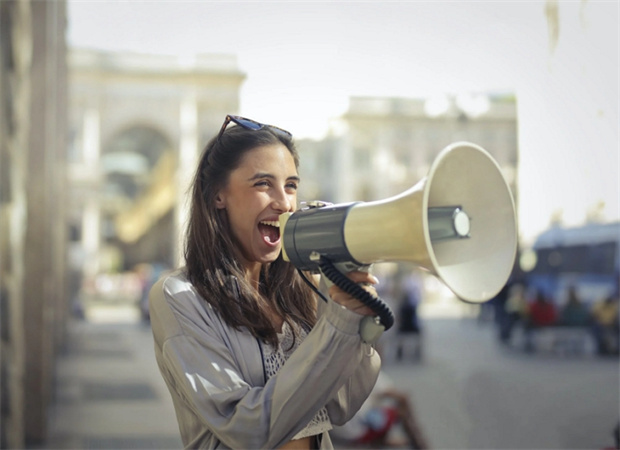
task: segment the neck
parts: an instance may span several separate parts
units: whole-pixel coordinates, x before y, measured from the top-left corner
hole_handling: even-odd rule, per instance
[[[260,280],[260,275],[262,267],[261,263],[255,263],[248,266],[247,264],[245,267],[245,272],[246,280],[250,282],[253,287],[258,291],[259,284]]]
[[[246,280],[248,280],[260,295],[259,289],[260,275],[263,265],[259,263],[250,264],[245,266],[245,272]],[[269,318],[277,332],[281,332],[282,330],[283,319],[273,307],[269,306],[268,299],[261,295],[260,296],[261,300],[265,303],[265,312]]]

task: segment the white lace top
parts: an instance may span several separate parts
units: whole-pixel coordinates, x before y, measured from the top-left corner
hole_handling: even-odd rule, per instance
[[[264,364],[267,378],[269,378],[277,373],[280,368],[299,345],[302,340],[306,337],[307,333],[302,327],[296,326],[298,332],[298,336],[293,347],[291,347],[293,340],[293,330],[285,321],[282,327],[282,332],[278,333],[279,347],[275,349],[270,345],[262,344]],[[308,425],[293,437],[294,440],[323,433],[332,429],[332,425],[328,416],[327,410],[324,406],[308,424]]]

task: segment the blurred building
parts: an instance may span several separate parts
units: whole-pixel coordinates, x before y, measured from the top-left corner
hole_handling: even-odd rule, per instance
[[[53,373],[55,357],[63,340],[68,309],[66,291],[66,226],[67,198],[65,168],[67,115],[67,84],[65,30],[67,18],[65,1],[2,0],[0,4],[0,191],[0,316],[1,396],[0,447],[5,448],[21,448],[39,445],[44,442],[47,424],[47,410],[52,392]]]
[[[67,319],[84,280],[99,273],[127,270],[140,263],[176,264],[180,254],[180,233],[186,212],[185,195],[200,152],[209,138],[216,134],[226,115],[239,109],[239,91],[245,76],[238,68],[234,55],[202,55],[190,58],[111,53],[65,48],[66,4],[62,1],[48,2],[24,1],[0,1],[2,114],[0,174],[0,229],[2,366],[0,375],[2,399],[1,448],[20,448],[42,444],[46,439],[47,409],[52,391],[55,357],[63,343]]]
[[[322,141],[302,140],[299,144],[303,164],[301,170],[305,172],[302,195],[304,200],[320,199],[335,202],[379,200],[402,192],[426,176],[435,158],[447,145],[457,141],[468,141],[484,147],[498,163],[515,196],[517,192],[518,144],[517,135],[517,109],[514,94],[477,94],[423,98],[351,97],[348,111],[340,118],[345,131],[341,137],[329,136]]]
[[[298,194],[298,199],[302,201],[321,200],[331,202],[336,202],[342,197],[338,195],[339,178],[344,173],[349,173],[348,169],[339,164],[339,157],[342,155],[346,137],[331,134],[320,140],[308,139],[296,139],[296,145],[300,158],[300,165],[299,170],[302,181]]]
[[[73,264],[87,279],[101,272],[128,270],[140,263],[159,263],[169,266],[177,264],[181,249],[180,233],[185,217],[185,194],[200,152],[206,143],[219,129],[226,114],[236,112],[239,107],[239,91],[245,76],[239,71],[235,57],[230,55],[201,55],[187,59],[170,56],[100,52],[83,49],[71,49],[69,56],[70,94],[69,143],[68,169],[70,186],[69,211]]]

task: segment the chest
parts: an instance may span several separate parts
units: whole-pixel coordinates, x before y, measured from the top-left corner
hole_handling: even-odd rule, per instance
[[[288,358],[297,348],[306,336],[306,331],[298,329],[295,337],[291,328],[285,323],[282,328],[282,333],[278,333],[279,344],[277,348],[261,342],[247,331],[238,331],[230,328],[227,333],[227,345],[244,379],[248,381],[252,386],[264,386],[267,379],[276,373]]]

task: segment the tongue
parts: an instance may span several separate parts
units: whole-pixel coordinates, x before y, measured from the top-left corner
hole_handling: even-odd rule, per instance
[[[258,228],[265,241],[269,243],[273,243],[277,241],[280,237],[279,228],[268,225],[263,224],[259,224]]]

